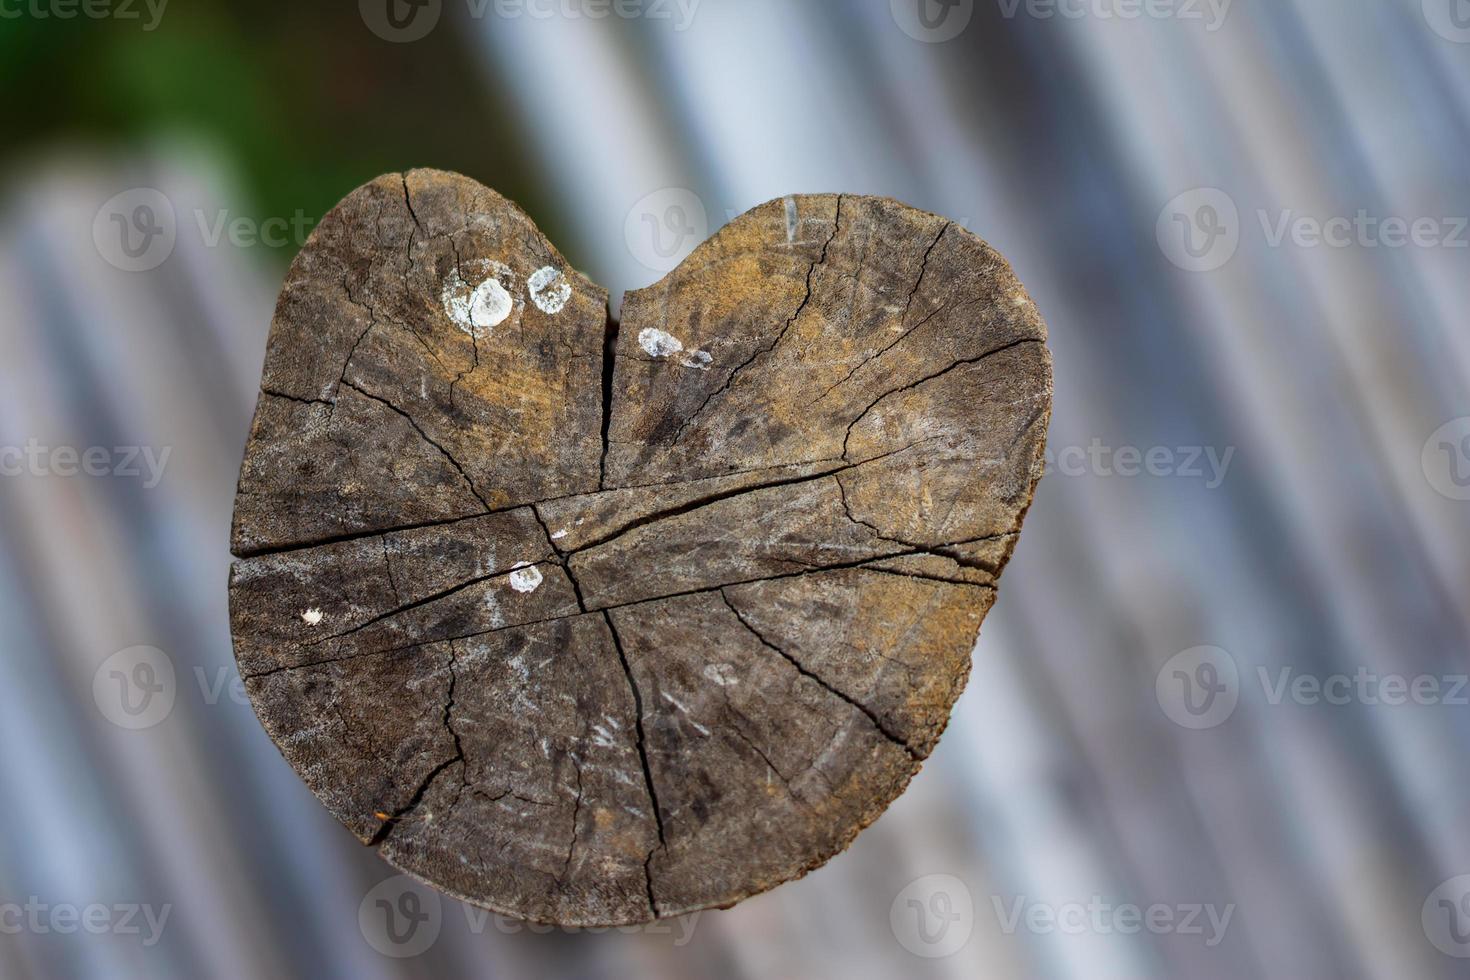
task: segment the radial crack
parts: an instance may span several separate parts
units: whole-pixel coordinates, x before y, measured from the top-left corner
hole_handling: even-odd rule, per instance
[[[833,230],[825,242],[818,258],[809,265],[805,280],[805,294],[795,311],[785,322],[775,338],[767,347],[759,348],[731,372],[720,387],[706,396],[699,408],[681,423],[671,443],[677,444],[685,432],[703,412],[714,398],[730,389],[737,375],[763,354],[768,354],[780,344],[791,327],[799,318],[812,298],[812,279],[816,269],[826,263],[829,246],[840,231],[843,194],[838,194]]]
[[[456,764],[465,765],[465,755],[459,736],[452,725],[452,714],[455,703],[455,694],[457,679],[453,642],[449,646],[450,661],[449,666],[450,680],[443,713],[443,725],[454,741],[455,754],[435,767],[424,779],[408,802],[383,819],[382,825],[368,842],[368,846],[381,845],[389,836],[401,821],[420,805],[435,780],[450,767]],[[467,779],[461,786],[461,792],[467,783]]]
[[[885,738],[901,748],[915,761],[922,761],[923,757],[900,736],[890,730],[873,710],[836,688],[806,667],[798,660],[770,641],[749,622],[731,601],[725,589],[721,588],[718,593],[725,604],[736,618],[760,643],[780,656],[794,667],[804,676],[816,683],[831,694],[861,712]]]
[[[376,624],[452,596],[475,586],[494,579],[508,576],[514,572],[502,571],[494,573],[478,576],[467,581],[399,606],[379,614],[348,630],[312,641],[303,646],[313,647],[358,633]]]
[[[878,403],[895,394],[910,390],[942,376],[962,366],[975,364],[1025,344],[1037,344],[1044,345],[1044,341],[1037,338],[1023,338],[1002,345],[972,358],[958,359],[943,369],[912,382],[884,393],[871,401],[848,426],[844,437],[843,448],[843,458],[848,457],[848,445],[854,428]]]
[[[900,335],[883,348],[859,361],[842,379],[828,387],[821,396],[810,404],[815,404],[825,399],[837,388],[849,381],[862,367],[880,358],[895,347],[915,331],[922,327],[947,307],[941,305],[933,310],[914,325],[901,331]],[[913,287],[908,294],[904,309],[897,319],[901,328],[909,313],[914,299],[923,281],[927,268],[930,255],[952,223],[946,221],[923,255],[919,274]]]
[[[489,504],[476,488],[468,474],[453,456],[440,444],[428,435],[409,414],[382,397],[371,393],[344,378],[342,383],[365,397],[380,403],[406,420],[423,440],[440,452],[465,481],[471,493],[489,512],[490,508]]]
[[[651,912],[657,919],[658,910],[652,884],[651,862],[654,854],[658,849],[667,846],[661,809],[657,796],[646,747],[646,737],[643,722],[643,701],[620,638],[609,612],[603,609],[602,614],[612,638],[634,700],[637,747],[647,790],[657,829],[658,845],[648,851],[644,863],[647,894]]]

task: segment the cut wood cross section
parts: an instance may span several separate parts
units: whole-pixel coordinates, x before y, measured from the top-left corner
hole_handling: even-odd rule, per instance
[[[394,865],[455,896],[516,917],[571,926],[624,925],[734,903],[812,870],[845,848],[903,789],[938,741],[970,670],[970,652],[1039,480],[1053,385],[1044,322],[1002,256],[960,226],[888,199],[846,195],[788,196],[737,217],[661,282],[627,296],[620,325],[609,318],[606,292],[572,269],[519,208],[477,182],[446,172],[416,171],[380,178],[351,193],[320,225],[291,268],[276,310],[234,515],[231,614],[237,661],[256,712],[285,757],[337,819]]]

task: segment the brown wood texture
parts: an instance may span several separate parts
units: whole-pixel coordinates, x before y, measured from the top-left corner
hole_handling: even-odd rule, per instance
[[[394,865],[456,896],[514,916],[566,925],[616,925],[731,904],[810,871],[838,853],[902,791],[937,742],[969,673],[970,652],[1038,482],[1053,383],[1042,318],[1001,256],[961,226],[890,200],[848,195],[789,196],[739,216],[657,285],[627,295],[621,325],[609,321],[606,292],[573,270],[521,211],[491,190],[456,174],[419,170],[380,178],[350,194],[322,223],[290,269],[271,329],[258,408],[242,469],[232,538],[231,619],[239,668],[261,723],[325,807]]]

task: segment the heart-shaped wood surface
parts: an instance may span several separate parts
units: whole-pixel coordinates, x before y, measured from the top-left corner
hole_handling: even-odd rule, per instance
[[[257,714],[283,754],[332,814],[395,866],[472,903],[531,920],[582,926],[625,924],[731,904],[812,870],[845,848],[903,789],[935,745],[969,673],[970,652],[1038,481],[1052,389],[1044,323],[1002,256],[960,226],[890,200],[847,195],[789,196],[737,217],[661,282],[627,296],[620,327],[608,318],[606,292],[570,268],[522,211],[489,189],[456,174],[415,170],[358,188],[324,219],[290,269],[276,312],[236,504],[230,613],[239,668]]]

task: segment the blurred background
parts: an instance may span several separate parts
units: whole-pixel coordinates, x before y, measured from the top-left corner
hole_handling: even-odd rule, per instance
[[[317,6],[194,0],[0,0],[0,801],[0,977],[677,977],[1438,978],[1470,975],[1470,546],[1470,0],[787,0],[366,0]],[[777,195],[829,191],[890,195],[958,221],[1007,254],[1049,323],[1057,373],[1049,468],[945,740],[906,794],[830,866],[735,908],[621,933],[535,930],[408,886],[317,805],[256,723],[236,678],[226,618],[227,526],[275,295],[286,265],[324,212],[362,181],[417,165],[462,171],[518,201],[571,260],[616,296],[654,281],[730,217]]]

